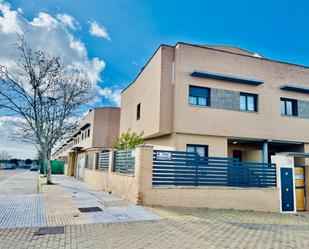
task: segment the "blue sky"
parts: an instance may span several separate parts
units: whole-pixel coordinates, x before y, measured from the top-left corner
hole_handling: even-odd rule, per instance
[[[64,56],[67,62],[75,61],[86,70],[99,91],[98,100],[87,107],[105,105],[118,105],[121,90],[131,83],[160,44],[168,44],[173,45],[179,41],[200,44],[233,45],[258,53],[269,58],[309,66],[309,20],[308,16],[309,6],[309,1],[281,1],[277,0],[261,1],[219,1],[180,0],[176,1],[150,0],[88,0],[15,0],[5,2],[8,7],[0,9],[0,63],[7,61],[12,57],[10,40],[19,29],[31,30],[29,38],[35,45]],[[0,148],[14,148],[16,154],[16,143],[2,138],[0,142]],[[31,147],[27,152],[27,145],[19,155],[29,155]],[[1,132],[1,116],[0,118],[0,134]],[[90,28],[96,28],[93,33]]]
[[[104,86],[116,86],[122,88],[129,84],[161,43],[174,44],[179,41],[202,44],[212,44],[235,45],[261,54],[266,57],[300,64],[309,65],[309,35],[308,31],[309,21],[308,15],[309,7],[309,1],[193,1],[186,0],[170,1],[132,0],[128,1],[122,0],[113,1],[95,0],[90,1],[80,0],[46,0],[42,1],[19,0],[11,2],[13,8],[21,7],[26,18],[31,19],[38,13],[43,11],[53,15],[60,13],[66,13],[72,16],[79,22],[81,29],[75,32],[76,36],[80,38],[87,48],[89,57],[98,57],[106,62],[106,67],[101,73]],[[88,20],[94,20],[106,28],[111,37],[111,41],[92,36],[88,32]],[[103,98],[101,104],[115,104]]]

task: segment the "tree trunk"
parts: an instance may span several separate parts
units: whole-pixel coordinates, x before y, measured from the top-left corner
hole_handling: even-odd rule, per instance
[[[48,159],[44,162],[46,163],[47,173],[47,184],[52,184],[52,178],[51,167],[51,163],[50,159]]]
[[[51,163],[51,159],[50,161],[51,155],[51,150],[49,149],[45,149],[47,150],[43,150],[44,159],[44,163],[46,168],[47,174],[47,184],[52,184],[52,180]]]

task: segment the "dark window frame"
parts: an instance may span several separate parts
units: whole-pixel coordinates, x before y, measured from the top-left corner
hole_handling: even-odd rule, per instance
[[[210,106],[211,104],[211,89],[207,87],[196,86],[194,85],[189,85],[189,97],[188,101],[190,106]],[[199,102],[199,98],[204,98],[206,99],[206,103],[205,105],[200,103]],[[190,97],[192,97],[196,98],[196,104],[192,104],[190,101]],[[206,96],[201,93],[191,93],[193,92],[198,92],[199,88],[201,92],[204,91],[206,92]],[[195,88],[195,91],[194,90]]]
[[[233,158],[235,158],[239,160],[239,162],[242,162],[243,154],[241,150],[233,150]]]
[[[241,103],[240,106],[240,111],[249,112],[258,112],[258,96],[257,94],[242,92],[240,92],[239,103],[241,102],[241,97],[245,97],[246,98],[245,105],[246,105],[245,109],[242,109],[241,107]],[[253,97],[254,101],[254,110],[249,110],[248,107],[248,97]]]
[[[186,152],[189,146],[190,147],[195,147],[195,153],[197,153],[196,150],[197,147],[202,147],[204,148],[205,156],[205,157],[209,157],[209,145],[203,144],[186,144]]]
[[[295,99],[284,98],[280,98],[280,111],[282,116],[293,117],[297,117],[298,115],[298,101]],[[287,114],[287,102],[290,102],[291,104],[292,110],[292,114]],[[284,102],[284,114],[282,111],[282,102]]]
[[[85,168],[89,169],[93,169],[95,162],[95,158],[96,154],[87,154],[86,159],[86,163]],[[91,161],[91,165],[89,164]]]
[[[137,104],[136,115],[136,120],[140,120],[141,116],[141,103],[139,103]]]

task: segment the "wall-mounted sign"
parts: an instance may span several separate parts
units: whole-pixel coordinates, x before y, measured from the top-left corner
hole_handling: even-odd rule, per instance
[[[156,152],[156,159],[159,160],[172,160],[172,153],[170,152]]]

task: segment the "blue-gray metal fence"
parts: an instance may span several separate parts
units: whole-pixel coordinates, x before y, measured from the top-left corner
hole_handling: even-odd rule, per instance
[[[114,172],[117,172],[127,174],[134,174],[135,162],[134,151],[132,150],[117,150],[116,152],[115,150],[114,165]]]
[[[97,170],[108,171],[109,166],[110,152],[108,151],[103,152],[99,153],[97,163]]]
[[[179,151],[166,151],[154,150],[153,157],[153,186],[212,186],[257,187],[276,187],[276,168],[274,164],[270,164],[253,162],[239,162],[239,160],[234,158],[214,157],[199,157],[196,153],[192,153]]]

